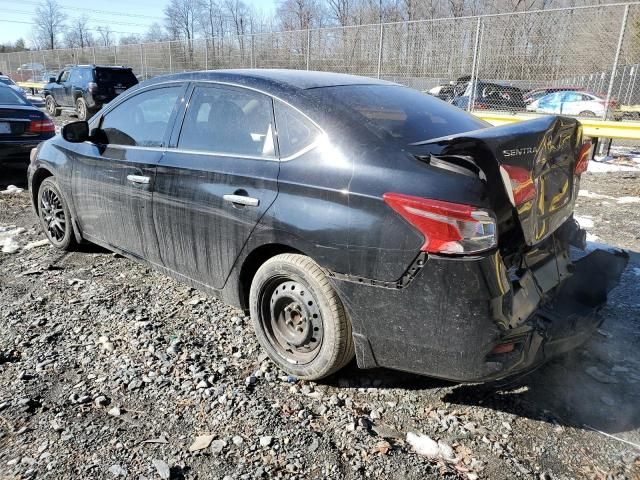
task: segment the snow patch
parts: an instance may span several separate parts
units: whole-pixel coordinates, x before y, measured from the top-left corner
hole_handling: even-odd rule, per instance
[[[0,191],[0,194],[6,195],[11,194],[15,194],[23,192],[23,189],[15,186],[16,185],[10,185],[4,190]]]
[[[20,244],[17,240],[18,235],[23,233],[27,230],[21,227],[16,228],[15,226],[0,226],[0,245],[2,253],[11,254],[17,252],[21,248]]]
[[[578,195],[580,197],[584,197],[596,199],[615,199],[615,197],[607,195],[595,193],[596,192],[591,192],[585,189],[586,190],[579,190]]]
[[[582,216],[574,215],[574,219],[578,222],[581,228],[592,228],[594,227],[594,223],[591,216]]]
[[[600,239],[599,238],[599,237],[589,232],[587,232],[586,235],[586,240],[589,242],[594,242]]]
[[[588,167],[589,172],[599,173],[618,172],[622,172],[627,171],[636,172],[640,171],[639,167],[625,165],[621,165],[610,163],[603,161],[590,161]]]
[[[624,196],[618,198],[617,201],[618,204],[639,203],[640,203],[640,197],[632,196]]]

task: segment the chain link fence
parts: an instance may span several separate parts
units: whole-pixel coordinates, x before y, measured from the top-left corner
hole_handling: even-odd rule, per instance
[[[333,71],[387,79],[426,91],[467,110],[555,113],[621,119],[640,118],[640,3],[621,3],[608,5],[370,25],[266,33],[158,43],[34,51],[0,54],[0,70],[11,75],[16,81],[45,81],[66,66],[77,64],[128,65],[141,80],[163,74],[193,70],[231,68],[282,68]]]

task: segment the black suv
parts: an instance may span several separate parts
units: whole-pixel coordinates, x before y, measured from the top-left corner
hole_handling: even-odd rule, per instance
[[[112,100],[118,95],[139,82],[129,67],[114,66],[79,65],[65,68],[59,74],[57,78],[51,77],[48,84],[44,88],[45,104],[47,112],[52,116],[58,116],[62,109],[74,109],[80,120],[86,120],[93,113]]]

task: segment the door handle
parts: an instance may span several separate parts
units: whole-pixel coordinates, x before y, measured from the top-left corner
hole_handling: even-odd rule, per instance
[[[242,205],[256,207],[259,205],[259,199],[242,195],[228,194],[224,194],[223,198],[226,202],[231,203],[237,205]]]
[[[149,184],[150,182],[150,177],[146,176],[136,175],[127,175],[127,180],[133,183],[138,184]]]

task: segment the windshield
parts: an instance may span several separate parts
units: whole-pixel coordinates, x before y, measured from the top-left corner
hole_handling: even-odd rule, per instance
[[[29,104],[12,89],[4,87],[0,88],[0,104],[9,105],[26,105]]]
[[[131,86],[137,84],[138,82],[131,70],[125,69],[96,68],[96,82],[103,84],[120,84],[124,86]]]
[[[379,137],[398,141],[404,144],[408,144],[486,127],[488,124],[457,108],[434,97],[406,87],[393,85],[351,85],[319,88],[309,92],[328,96],[356,113],[365,126]]]

